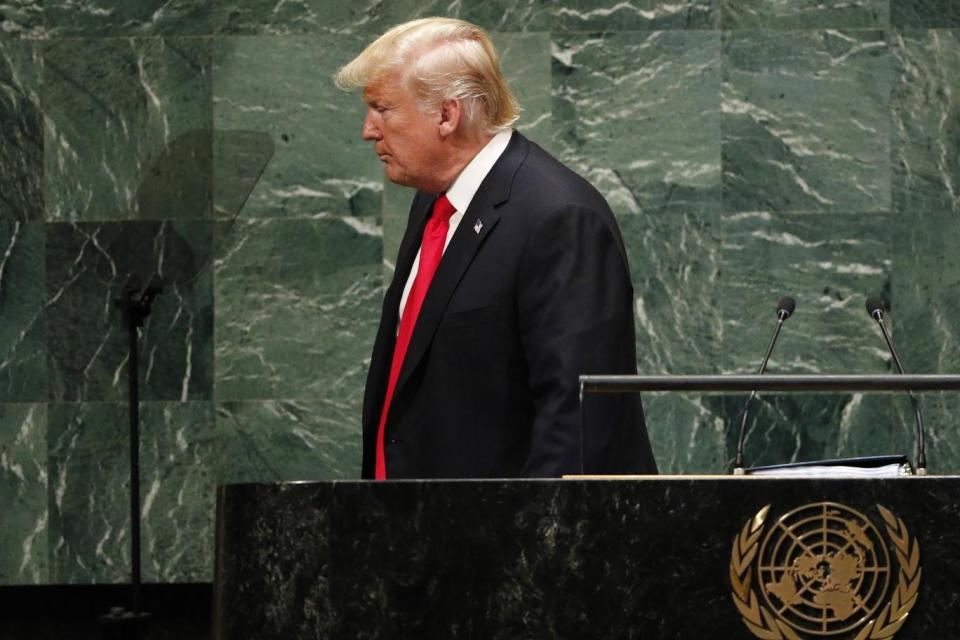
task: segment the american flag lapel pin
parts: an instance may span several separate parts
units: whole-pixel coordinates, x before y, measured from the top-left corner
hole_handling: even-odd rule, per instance
[[[479,235],[483,227],[483,223],[482,220],[478,219],[475,224],[473,228],[474,232]]]

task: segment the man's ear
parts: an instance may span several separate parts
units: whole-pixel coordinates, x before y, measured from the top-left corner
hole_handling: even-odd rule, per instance
[[[463,113],[462,104],[459,99],[442,100],[439,127],[439,134],[443,139],[453,134],[459,127]]]

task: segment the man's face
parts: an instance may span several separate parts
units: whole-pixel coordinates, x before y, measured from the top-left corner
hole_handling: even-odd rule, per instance
[[[436,182],[439,165],[442,161],[442,141],[439,134],[440,112],[438,107],[436,115],[422,112],[411,97],[402,90],[395,73],[365,86],[363,96],[368,108],[362,131],[362,139],[374,142],[374,148],[379,158],[385,165],[386,176],[392,182],[426,191],[437,191]]]

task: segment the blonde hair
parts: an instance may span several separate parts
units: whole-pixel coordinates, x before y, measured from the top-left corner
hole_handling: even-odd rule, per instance
[[[462,20],[435,17],[415,20],[393,27],[374,41],[360,54],[335,74],[334,81],[339,88],[346,90],[364,87],[397,71],[401,87],[424,111],[444,100],[459,99],[464,107],[465,131],[493,133],[509,129],[519,116],[519,106],[502,73],[497,55],[490,38],[483,29]]]

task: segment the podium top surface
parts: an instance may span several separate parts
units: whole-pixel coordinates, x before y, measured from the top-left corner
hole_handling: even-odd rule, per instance
[[[460,478],[442,479],[405,479],[380,481],[356,479],[316,480],[309,479],[272,482],[225,483],[218,485],[218,489],[235,489],[261,487],[283,487],[294,488],[350,486],[363,487],[417,485],[459,485],[468,484],[487,485],[491,484],[518,485],[526,484],[539,485],[552,483],[561,484],[571,484],[593,482],[621,482],[625,484],[635,484],[639,482],[674,482],[679,483],[704,481],[735,482],[875,482],[928,482],[932,483],[953,482],[960,480],[960,475],[942,475],[930,474],[923,476],[914,475],[891,478],[870,478],[824,477],[806,478],[800,477],[718,474],[670,474],[648,475],[618,475],[589,474],[566,476],[562,478],[508,478],[464,479]]]

